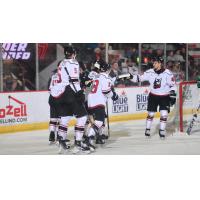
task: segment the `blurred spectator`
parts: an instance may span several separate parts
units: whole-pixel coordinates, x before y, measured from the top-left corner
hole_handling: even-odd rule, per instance
[[[4,75],[3,82],[4,83],[3,88],[4,91],[21,91],[23,90],[23,86],[22,82],[18,79],[11,73],[10,73],[6,75]]]
[[[132,48],[131,47],[127,47],[126,49],[125,47],[124,55],[126,58],[131,59],[132,55],[133,55]]]
[[[186,51],[185,47],[182,47],[180,53],[183,57],[185,60],[186,56]]]
[[[115,76],[116,77],[122,74],[122,73],[119,68],[118,62],[113,62],[111,66],[111,70],[109,76],[115,80]],[[120,80],[121,81],[114,81],[116,82],[113,81],[116,87],[124,87],[125,86],[124,81]]]
[[[173,66],[172,70],[171,70],[174,76],[176,82],[180,82],[185,80],[185,75],[184,71],[182,71],[181,67],[180,62],[175,62],[175,64]]]
[[[174,61],[179,62],[185,62],[184,58],[183,57],[180,53],[180,52],[179,48],[177,51],[176,49],[176,52],[174,56]]]
[[[136,48],[134,46],[132,49],[132,54],[131,58],[132,60],[135,64],[136,66],[137,62],[137,59],[139,55],[138,56],[138,52]]]
[[[162,49],[157,49],[156,52],[156,56],[162,57],[163,55],[164,54]]]
[[[154,57],[155,57],[155,54],[152,48],[149,48],[147,51],[147,57],[149,61]]]
[[[111,70],[109,75],[113,78],[114,77],[121,75],[122,73],[119,68],[118,62],[113,62],[111,66]]]
[[[94,51],[95,55],[95,59],[93,60],[100,60],[102,56],[101,53],[101,49],[99,48],[95,48]]]
[[[175,60],[174,56],[174,52],[172,51],[170,51],[167,57],[167,62],[171,61],[174,62]]]

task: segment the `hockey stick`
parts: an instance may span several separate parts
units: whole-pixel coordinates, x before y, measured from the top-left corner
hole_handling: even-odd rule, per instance
[[[75,86],[73,81],[72,80],[66,67],[64,68],[66,72],[69,77],[70,82],[72,85],[74,89],[75,93],[79,93],[78,92]],[[82,105],[88,116],[88,113],[83,102],[82,101]]]
[[[195,114],[193,114],[193,117],[190,123],[186,132],[188,135],[191,135],[191,133],[194,123],[197,118],[197,114],[200,108],[200,104],[199,104]]]
[[[109,119],[108,105],[108,100],[106,103],[106,108],[107,122],[108,135],[108,139],[110,136],[110,132]]]

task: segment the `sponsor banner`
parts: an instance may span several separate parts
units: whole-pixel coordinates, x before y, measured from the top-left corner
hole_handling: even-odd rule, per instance
[[[49,117],[49,111],[48,98],[49,94],[45,91],[46,92],[31,92],[9,93],[1,93],[0,96],[1,101],[0,110],[0,127],[3,126],[15,125],[44,122],[47,122]]]
[[[119,96],[119,98],[118,100],[113,102],[110,98],[109,103],[109,115],[112,116],[121,115],[134,114],[143,113],[146,111],[147,107],[147,100],[148,94],[149,92],[148,87],[136,87],[132,88],[116,88],[116,91]]]
[[[1,102],[0,107],[0,129],[6,126],[20,125],[24,125],[44,123],[49,123],[49,110],[50,112],[48,101],[49,95],[48,91],[41,91],[39,92],[28,92],[6,93],[0,93],[0,98]],[[110,98],[109,103],[109,116],[114,119],[116,117],[120,117],[125,118],[128,116],[143,116],[144,113],[146,113],[147,103],[148,87],[135,87],[131,88],[116,88],[116,92],[120,95],[118,100],[113,102]]]

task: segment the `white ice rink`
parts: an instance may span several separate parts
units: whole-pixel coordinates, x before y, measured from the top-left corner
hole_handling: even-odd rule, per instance
[[[110,124],[111,132],[111,137],[104,146],[98,146],[95,152],[90,155],[149,155],[164,155],[162,154],[175,155],[200,154],[200,133],[197,132],[189,136],[185,134],[175,133],[172,135],[170,132],[165,140],[160,140],[154,125],[153,129],[153,133],[152,138],[148,139],[144,137],[144,130],[145,120],[133,120],[135,121],[118,122]],[[58,147],[55,145],[48,146],[48,138],[49,134],[48,130],[38,130],[36,131],[27,132],[4,134],[0,134],[0,154],[7,155],[24,155],[54,155],[58,154]],[[69,139],[73,140],[73,130],[71,127],[69,130]],[[66,154],[72,155],[72,153],[66,153]]]

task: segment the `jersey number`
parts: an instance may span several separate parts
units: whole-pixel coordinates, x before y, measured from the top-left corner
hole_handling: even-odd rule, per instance
[[[91,93],[93,93],[93,94],[97,92],[98,87],[99,83],[99,80],[94,80],[93,83]]]

